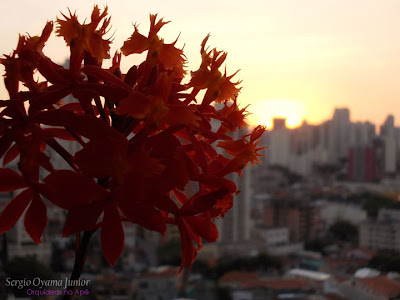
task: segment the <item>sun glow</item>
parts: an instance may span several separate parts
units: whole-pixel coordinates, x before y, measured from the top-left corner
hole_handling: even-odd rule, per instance
[[[285,118],[287,127],[294,128],[300,126],[302,122],[305,118],[305,109],[303,104],[299,102],[293,100],[281,99],[272,99],[270,100],[265,100],[253,103],[248,107],[248,111],[251,113],[248,117],[248,121],[250,125],[258,125],[256,124],[264,125],[268,128],[271,129],[273,125],[273,118]]]

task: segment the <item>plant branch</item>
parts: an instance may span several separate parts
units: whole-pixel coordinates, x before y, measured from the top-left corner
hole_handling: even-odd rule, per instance
[[[70,283],[73,283],[67,287],[67,293],[64,293],[64,297],[63,298],[64,300],[68,300],[73,299],[76,288],[76,281],[80,279],[86,260],[89,242],[93,234],[96,230],[95,228],[94,230],[86,231],[84,232],[83,236],[80,241],[78,250],[77,251],[75,259],[74,267],[72,273],[70,277]],[[71,295],[69,295],[70,291],[72,291]]]
[[[107,115],[106,115],[104,110],[99,96],[95,96],[94,99],[96,106],[100,115],[104,122],[105,121],[108,125],[109,123],[108,119]]]

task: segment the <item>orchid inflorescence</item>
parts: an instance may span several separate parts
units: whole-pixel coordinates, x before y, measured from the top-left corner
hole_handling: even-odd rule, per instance
[[[102,68],[102,61],[110,58],[110,40],[104,38],[108,31],[110,19],[107,15],[107,7],[102,11],[95,5],[89,23],[80,24],[76,14],[69,13],[57,19],[55,33],[63,38],[70,50],[69,69],[57,64],[43,53],[43,49],[53,30],[53,22],[47,22],[40,36],[20,36],[16,50],[0,59],[5,68],[5,83],[10,99],[0,101],[0,155],[4,164],[0,171],[0,192],[19,191],[0,214],[0,234],[12,228],[26,209],[24,220],[25,228],[35,243],[40,243],[47,221],[45,199],[68,212],[63,230],[63,236],[101,229],[101,246],[105,257],[112,266],[121,254],[124,243],[123,222],[132,222],[150,230],[165,233],[167,223],[178,226],[181,238],[182,265],[190,267],[202,245],[202,239],[211,242],[218,240],[218,232],[213,220],[224,216],[232,206],[233,195],[239,192],[234,182],[225,177],[233,172],[239,173],[249,163],[259,163],[258,141],[265,129],[261,125],[234,141],[231,133],[247,126],[245,122],[246,109],[239,109],[236,101],[240,88],[226,72],[218,71],[226,58],[226,53],[205,47],[209,36],[201,44],[201,65],[197,71],[191,72],[187,84],[181,83],[186,79],[185,57],[182,49],[176,48],[176,41],[168,45],[158,34],[161,28],[168,23],[150,14],[150,29],[147,36],[141,34],[135,24],[133,35],[120,47],[123,56],[148,52],[145,59],[139,66],[132,66],[126,74],[120,73],[121,53],[116,52],[108,69]],[[70,166],[70,170],[54,168],[48,146],[60,155]],[[82,149],[76,153],[70,153],[61,145],[60,140],[78,142]],[[195,182],[198,188],[194,195],[185,195],[185,188]],[[16,170],[6,166],[19,157]],[[73,95],[74,101],[65,104],[63,98]],[[206,90],[200,102],[196,100],[201,90]],[[40,170],[46,170],[48,175],[41,180]],[[213,130],[210,122],[217,122],[219,128]],[[39,72],[44,81],[34,80]],[[27,88],[20,91],[20,82]],[[218,110],[213,103],[220,103]]]

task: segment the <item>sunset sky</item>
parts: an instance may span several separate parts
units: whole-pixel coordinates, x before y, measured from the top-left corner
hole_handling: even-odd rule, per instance
[[[269,125],[271,116],[287,116],[289,125],[293,126],[305,119],[312,124],[318,124],[332,116],[335,107],[349,107],[352,121],[370,121],[378,125],[382,124],[388,114],[394,114],[396,126],[400,124],[400,0],[377,1],[373,0],[262,0],[237,1],[233,0],[204,0],[200,2],[175,0],[165,1],[125,1],[117,0],[108,3],[113,26],[110,32],[114,39],[112,54],[133,32],[133,24],[138,22],[140,32],[147,34],[149,26],[148,13],[157,13],[166,20],[173,21],[161,29],[160,35],[168,42],[173,42],[180,33],[177,46],[184,47],[189,70],[197,69],[200,62],[200,43],[207,34],[212,34],[207,45],[229,52],[226,62],[228,75],[241,69],[235,78],[243,80],[238,102],[243,106],[250,104],[251,121]],[[22,0],[2,2],[2,17],[0,21],[0,54],[9,54],[16,45],[19,33],[40,34],[47,20],[55,20],[56,16],[60,17],[60,11],[67,13],[67,7],[78,12],[79,19],[89,18],[95,3],[103,8],[107,1],[72,0],[66,1],[42,0],[32,1]],[[68,51],[63,40],[53,35],[43,52],[61,64],[67,56]],[[127,71],[128,65],[139,60],[135,57],[123,60],[123,71]],[[2,83],[0,97],[7,97]]]

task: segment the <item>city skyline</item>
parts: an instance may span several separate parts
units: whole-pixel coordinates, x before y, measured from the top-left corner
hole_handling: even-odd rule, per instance
[[[157,0],[150,3],[133,3],[129,1],[108,2],[113,27],[108,36],[113,38],[112,55],[133,32],[133,24],[138,24],[140,32],[147,33],[149,25],[148,15],[153,12],[171,22],[160,32],[167,42],[172,42],[180,35],[176,46],[184,47],[188,60],[187,70],[196,70],[200,63],[200,43],[207,34],[212,34],[207,45],[229,52],[226,62],[228,76],[240,68],[235,78],[244,82],[238,100],[242,108],[249,104],[249,111],[259,118],[259,123],[266,123],[261,119],[273,116],[286,116],[291,127],[304,118],[311,124],[318,124],[330,118],[334,107],[349,107],[353,113],[352,121],[364,121],[369,120],[375,124],[383,124],[389,110],[400,122],[400,90],[397,83],[400,76],[400,39],[400,20],[397,16],[400,6],[400,1],[390,0],[380,3],[371,0],[363,1],[362,5],[357,1],[341,1],[330,2],[313,0],[301,1],[290,0],[280,1],[254,1],[245,3],[237,1],[204,1],[201,6],[196,7],[180,0],[171,1],[169,5]],[[81,21],[89,18],[94,4],[104,7],[108,1],[84,1],[72,0],[67,3],[45,0],[34,2],[24,1],[8,2],[2,6],[7,15],[0,20],[0,35],[2,39],[0,54],[9,54],[18,42],[18,34],[39,35],[47,20],[55,20],[70,9],[76,11]],[[64,41],[53,34],[44,50],[45,55],[56,58],[57,63],[63,63],[68,53]],[[122,60],[122,71],[126,72],[126,66],[138,58],[129,57]],[[3,84],[0,84],[0,95],[2,99],[7,97]],[[1,65],[0,74],[5,71]]]
[[[267,126],[267,129],[272,130],[274,129],[274,120],[279,119],[284,120],[285,123],[279,122],[279,126],[282,126],[282,123],[288,129],[296,129],[300,128],[305,124],[311,126],[321,126],[326,122],[333,121],[336,111],[341,110],[349,110],[349,121],[354,124],[359,123],[369,123],[375,127],[375,134],[381,134],[382,127],[390,120],[395,128],[399,128],[400,126],[396,125],[396,119],[392,113],[387,113],[385,119],[380,123],[375,123],[367,119],[362,121],[353,120],[351,115],[352,111],[348,107],[342,106],[344,107],[334,107],[330,116],[330,117],[318,123],[310,123],[307,119],[303,119],[299,125],[295,126],[291,126],[291,124],[288,124],[288,119],[284,116],[273,116]]]

